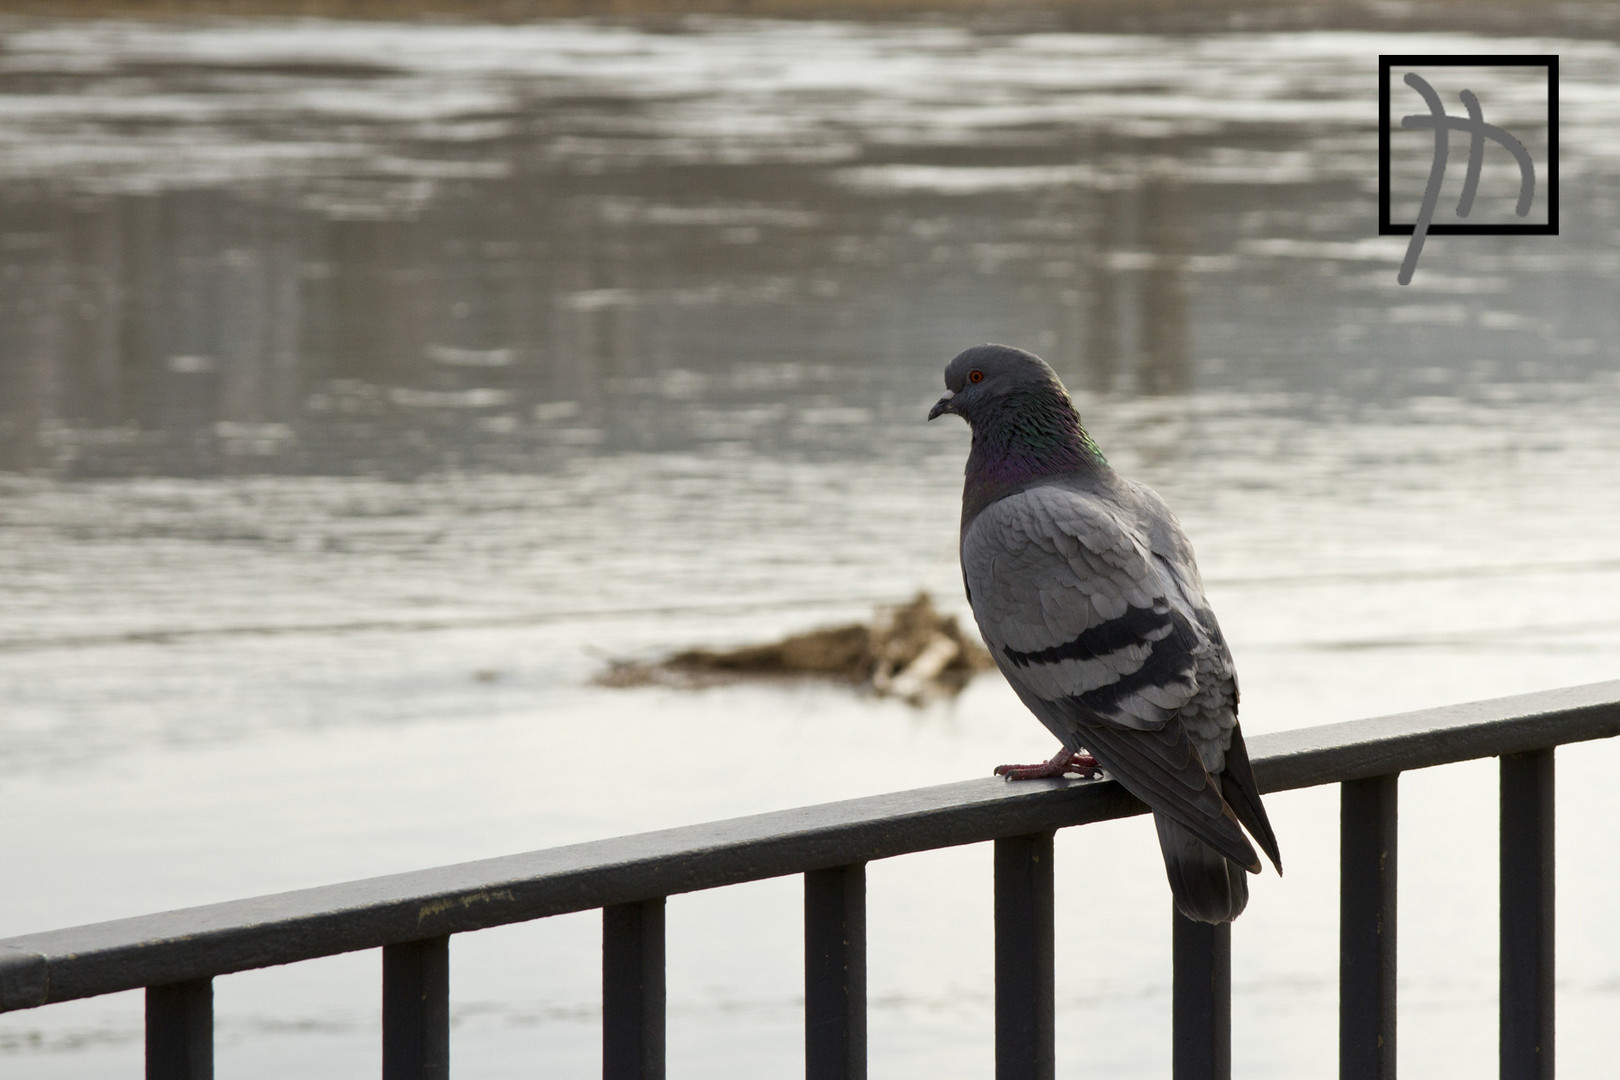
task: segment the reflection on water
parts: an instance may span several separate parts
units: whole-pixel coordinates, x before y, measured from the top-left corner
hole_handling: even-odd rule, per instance
[[[1145,184],[1141,194],[1142,217],[1148,258],[1140,303],[1141,331],[1139,391],[1151,394],[1183,394],[1193,388],[1188,340],[1189,334],[1185,292],[1188,286],[1184,278],[1186,240],[1194,224],[1188,220],[1185,187],[1173,179]]]
[[[0,820],[0,865],[28,867],[34,886],[0,904],[0,935],[971,775],[1045,746],[1003,683],[980,678],[956,705],[919,713],[830,690],[608,691],[589,685],[608,658],[754,640],[860,615],[926,587],[961,610],[954,546],[964,430],[921,422],[948,356],[983,339],[1033,347],[1061,370],[1111,460],[1162,490],[1186,523],[1244,675],[1246,725],[1255,732],[1603,677],[1620,669],[1620,380],[1616,380],[1620,48],[1604,40],[1314,32],[1126,35],[971,30],[951,25],[729,20],[493,26],[290,22],[127,23],[0,23]],[[1562,55],[1561,238],[1434,238],[1411,287],[1394,285],[1405,238],[1376,238],[1375,56],[1485,49]],[[1417,1076],[1489,1071],[1493,932],[1489,784],[1464,771],[1403,780],[1403,1010],[1402,1066]],[[988,895],[981,851],[873,867],[873,1074],[982,1076],[989,1070]],[[1062,1030],[1108,1035],[1060,1050],[1064,1070],[1160,1076],[1165,1035],[1164,889],[1151,836],[1127,822],[1060,839],[1060,896],[1095,932],[1058,970]],[[793,883],[672,902],[672,1070],[798,1071]],[[1235,1054],[1245,1076],[1314,1076],[1333,1053],[1333,806],[1330,792],[1278,799],[1291,877],[1262,882],[1238,932]],[[565,921],[457,942],[458,1071],[482,1077],[595,1069],[595,930]],[[243,1076],[375,1070],[375,971],[351,959],[220,980],[221,1057]],[[1561,832],[1563,941],[1559,1058],[1568,1075],[1605,1076],[1613,1058],[1614,866],[1596,829]],[[139,1002],[109,1001],[0,1020],[0,1072],[85,1077],[138,1068]],[[1560,755],[1564,822],[1612,818],[1603,749]],[[1530,137],[1542,119],[1509,99],[1489,118]]]
[[[1583,106],[1606,119],[1603,94],[1620,52],[1598,43],[1565,57],[1566,155],[1568,229],[1561,245],[1515,239],[1437,243],[1415,291],[1396,297],[1382,278],[1400,238],[1366,241],[1374,142],[1364,76],[1370,41],[1354,35],[1163,38],[976,34],[944,28],[696,22],[676,34],[576,23],[500,29],[292,24],[199,28],[106,24],[13,28],[0,67],[0,274],[0,469],[63,476],[297,473],[414,476],[446,468],[543,469],[581,453],[684,450],[724,441],[772,452],[841,452],[797,419],[804,409],[912,405],[920,379],[964,341],[1013,340],[1040,350],[1091,392],[1164,394],[1264,384],[1358,398],[1414,385],[1414,369],[1439,365],[1449,380],[1516,378],[1523,353],[1574,377],[1610,363],[1611,307],[1547,301],[1613,288],[1611,177],[1595,167],[1609,147],[1581,139]],[[1503,279],[1504,260],[1546,260],[1539,287]],[[1416,328],[1383,335],[1381,312],[1400,300]]]

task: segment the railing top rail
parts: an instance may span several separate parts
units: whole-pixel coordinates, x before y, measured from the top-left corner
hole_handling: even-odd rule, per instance
[[[762,814],[23,936],[0,940],[0,1012],[524,921],[551,915],[1137,814],[1146,809],[1112,782],[1050,781],[1016,783],[984,779]],[[1252,737],[1248,742],[1262,791],[1292,789],[1620,735],[1620,680]]]

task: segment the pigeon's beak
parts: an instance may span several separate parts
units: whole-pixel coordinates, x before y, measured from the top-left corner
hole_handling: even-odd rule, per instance
[[[946,390],[944,394],[931,409],[927,417],[929,421],[947,413],[955,413],[956,410],[953,405],[953,400],[956,395],[953,390]]]

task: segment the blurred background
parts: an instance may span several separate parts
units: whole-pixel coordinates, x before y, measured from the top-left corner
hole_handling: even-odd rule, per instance
[[[863,6],[780,3],[751,15],[512,5],[90,5],[75,19],[13,5],[0,30],[0,936],[986,774],[1053,749],[997,675],[922,709],[824,684],[613,689],[592,684],[610,660],[748,642],[868,614],[923,589],[965,619],[955,547],[965,428],[922,421],[952,354],[982,340],[1029,347],[1055,364],[1112,463],[1164,493],[1189,532],[1242,674],[1245,730],[1255,733],[1615,677],[1620,667],[1620,19],[1605,7],[1450,4]],[[1394,282],[1407,239],[1377,236],[1377,57],[1384,53],[1556,53],[1561,57],[1560,237],[1431,237],[1410,287]],[[1484,1075],[1495,1069],[1496,768],[1486,761],[1402,778],[1401,1057],[1410,1076]],[[1169,1070],[1169,900],[1151,827],[1140,818],[1059,834],[1059,1073],[1159,1078]],[[984,1077],[992,1063],[990,851],[969,847],[869,868],[873,1077]],[[670,1075],[802,1076],[800,893],[791,878],[670,900]],[[1269,798],[1289,876],[1261,878],[1234,935],[1234,1071],[1248,1077],[1321,1077],[1336,1054],[1337,793],[1321,789]],[[453,939],[453,1056],[461,1078],[599,1074],[598,917],[590,913]],[[1608,1077],[1620,1048],[1620,935],[1612,921],[1615,746],[1560,750],[1559,1062],[1564,1077]],[[378,1071],[379,957],[362,954],[215,980],[221,1075],[338,1077]],[[141,1067],[141,997],[132,994],[0,1016],[0,1072],[9,1077],[133,1077]],[[1537,147],[1548,138],[1536,82],[1476,77],[1486,117]],[[1488,151],[1478,216],[1512,200],[1518,171]],[[1413,204],[1429,159],[1421,139],[1396,153]],[[1421,110],[1396,77],[1395,116]]]

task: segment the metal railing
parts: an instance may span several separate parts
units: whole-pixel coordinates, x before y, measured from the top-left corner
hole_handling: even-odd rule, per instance
[[[810,1080],[858,1080],[866,1074],[865,865],[869,860],[993,840],[997,1080],[1049,1079],[1054,1072],[1053,834],[1056,829],[1142,813],[1145,808],[1113,783],[1051,781],[1012,783],[986,778],[0,940],[0,1012],[146,987],[146,1075],[154,1080],[203,1080],[212,1076],[212,982],[216,975],[371,948],[383,949],[383,1075],[386,1080],[443,1080],[449,1068],[448,938],[452,934],[595,908],[603,909],[603,1071],[608,1080],[656,1080],[664,1075],[664,908],[666,896],[796,873],[805,875],[805,1060]],[[1389,1079],[1395,1075],[1396,869],[1397,778],[1403,771],[1492,756],[1501,757],[1500,1063],[1505,1079],[1553,1077],[1554,746],[1620,734],[1620,681],[1253,737],[1249,748],[1262,792],[1342,784],[1340,1077]],[[1173,930],[1173,1075],[1179,1080],[1225,1079],[1230,1073],[1230,931],[1177,918]]]

